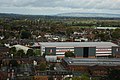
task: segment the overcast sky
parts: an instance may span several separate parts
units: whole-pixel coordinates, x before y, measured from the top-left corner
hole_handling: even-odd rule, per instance
[[[23,14],[44,15],[51,15],[61,13],[79,12],[82,13],[109,13],[120,14],[120,0],[0,0],[0,13],[12,13]]]

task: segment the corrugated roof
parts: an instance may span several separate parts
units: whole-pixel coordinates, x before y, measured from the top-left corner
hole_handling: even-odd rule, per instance
[[[106,47],[119,46],[115,44],[110,42],[41,42],[39,43],[41,46],[48,47],[99,47],[97,48],[102,47],[104,47],[102,48]]]
[[[84,65],[93,66],[97,65],[108,66],[120,66],[120,59],[113,58],[105,59],[97,59],[83,58],[84,59],[78,58],[66,58],[62,59],[66,62],[67,62],[68,65]]]
[[[96,29],[116,29],[120,27],[118,27],[96,27]]]

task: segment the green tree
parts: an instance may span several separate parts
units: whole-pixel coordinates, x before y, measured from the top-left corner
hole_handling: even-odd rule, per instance
[[[120,37],[120,29],[115,29],[112,34],[113,41],[114,40],[119,39]]]
[[[16,47],[12,47],[11,49],[10,47],[10,54],[16,55]]]
[[[29,31],[22,30],[21,34],[19,35],[21,35],[21,39],[29,39],[31,36],[31,32]]]
[[[75,57],[74,53],[70,51],[66,51],[68,52],[65,52],[65,57]]]
[[[68,78],[63,79],[66,80],[70,80],[70,78],[66,77]]]
[[[50,66],[50,70],[54,70],[55,64],[51,64]]]
[[[45,71],[46,69],[46,65],[47,67],[46,63],[40,63],[39,66],[40,66],[39,70],[41,71]]]
[[[34,52],[33,49],[28,49],[26,55],[29,56],[34,56]]]
[[[20,57],[24,57],[25,55],[24,51],[21,49],[22,50],[18,50],[16,54],[16,55]]]
[[[110,70],[108,76],[106,80],[120,80],[120,70],[114,69],[115,70]]]
[[[80,77],[73,77],[72,80],[81,80]]]
[[[14,67],[18,67],[18,62],[15,60],[11,60],[9,63],[10,66]]]
[[[41,56],[41,52],[40,49],[36,49],[34,50],[35,56]]]
[[[67,27],[66,30],[66,35],[69,36],[70,36],[70,33],[71,35],[74,31],[74,28],[72,27]]]
[[[97,33],[96,36],[97,39],[98,37],[101,41],[105,41],[110,40],[110,36],[109,38],[108,33],[100,32],[102,33]]]
[[[81,79],[79,80],[90,80],[89,77],[89,75],[85,73],[86,74],[82,74],[81,77]]]

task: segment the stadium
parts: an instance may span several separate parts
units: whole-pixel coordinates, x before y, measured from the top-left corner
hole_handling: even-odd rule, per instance
[[[109,42],[39,42],[39,43],[41,50],[42,55],[45,54],[46,54],[46,56],[61,58],[62,58],[66,55],[63,54],[68,51],[72,51],[75,55],[76,57],[83,58],[89,58],[102,57],[115,56],[119,54],[120,54],[120,47],[117,45],[113,43]]]

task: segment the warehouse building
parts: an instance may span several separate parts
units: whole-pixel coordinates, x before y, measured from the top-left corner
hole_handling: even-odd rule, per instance
[[[104,59],[98,58],[100,59],[94,58],[95,59],[89,58],[63,58],[62,61],[62,65],[68,70],[73,71],[77,71],[90,73],[90,75],[95,76],[103,76],[108,74],[108,70],[113,69],[115,69],[120,70],[120,59],[118,58],[112,58]]]
[[[119,27],[97,27],[94,29],[103,30],[108,30],[106,29],[111,30],[119,29]]]
[[[41,48],[41,52],[42,54],[46,54],[48,56],[46,57],[51,56],[51,57],[53,56],[58,58],[62,58],[64,57],[64,53],[68,51],[72,51],[75,55],[76,57],[85,58],[89,58],[102,57],[115,56],[119,54],[120,54],[120,47],[117,45],[113,43],[109,42],[41,42],[39,43]]]

